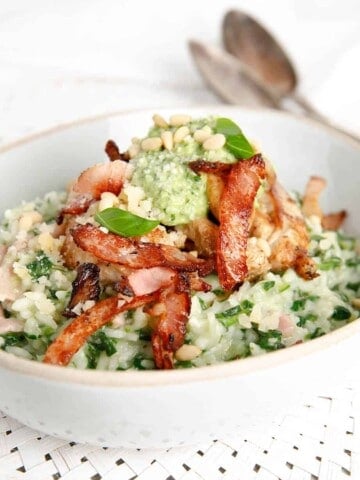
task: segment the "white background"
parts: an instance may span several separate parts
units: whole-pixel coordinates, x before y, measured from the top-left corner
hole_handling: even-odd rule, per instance
[[[220,25],[223,14],[230,8],[241,8],[253,14],[273,31],[294,60],[301,79],[300,91],[332,119],[360,134],[360,0],[185,0],[181,2],[172,0],[0,0],[0,143],[67,121],[115,110],[134,108],[168,106],[184,106],[219,102],[215,96],[207,90],[194,67],[187,49],[187,39],[194,38],[217,44],[221,43]]]

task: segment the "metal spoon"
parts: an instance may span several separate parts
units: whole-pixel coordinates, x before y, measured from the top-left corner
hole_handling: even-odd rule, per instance
[[[223,23],[223,39],[226,50],[234,56],[250,69],[256,77],[259,83],[279,99],[289,100],[299,107],[303,114],[317,121],[333,128],[359,141],[359,137],[335,125],[313,107],[308,101],[298,94],[296,90],[298,83],[298,78],[292,62],[284,50],[273,36],[256,20],[242,11],[232,10],[225,15]]]

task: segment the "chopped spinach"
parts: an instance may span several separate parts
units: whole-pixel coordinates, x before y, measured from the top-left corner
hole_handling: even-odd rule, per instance
[[[316,321],[318,318],[318,316],[314,314],[310,313],[308,314],[303,316],[299,316],[299,320],[297,323],[298,326],[301,327],[305,326],[306,322],[309,321]]]
[[[318,265],[318,268],[323,271],[327,271],[332,270],[338,268],[342,265],[342,261],[341,258],[335,256],[324,260]]]
[[[23,347],[26,342],[27,338],[26,334],[23,332],[8,332],[8,333],[0,335],[5,341],[3,345],[0,347],[3,349],[10,346],[14,346]]]
[[[352,283],[350,282],[346,284],[346,288],[355,291],[353,292],[357,292],[359,290],[360,286],[360,282],[358,282]]]
[[[248,300],[243,300],[240,304],[230,308],[222,312],[216,313],[215,316],[225,327],[229,327],[231,325],[237,322],[237,318],[239,314],[243,314],[250,315],[253,307],[253,303]]]
[[[317,327],[314,331],[314,332],[310,333],[305,337],[308,339],[314,339],[322,336],[326,334],[325,333],[320,327]]]
[[[356,266],[360,265],[360,256],[355,256],[357,257],[350,258],[345,261],[347,262],[345,262],[348,267],[358,267]]]
[[[133,361],[133,365],[135,369],[140,370],[146,370],[146,369],[142,364],[142,360],[143,362],[144,358],[142,354],[138,354],[134,357]]]
[[[351,313],[349,309],[343,306],[339,305],[335,307],[333,313],[331,317],[332,319],[340,321],[349,319],[351,317]]]
[[[275,281],[266,281],[262,283],[262,288],[266,291],[268,291],[275,286]]]
[[[38,251],[34,260],[26,265],[28,271],[33,280],[38,280],[40,277],[49,275],[53,266],[53,263],[47,256],[43,251]]]
[[[281,331],[277,330],[270,330],[265,332],[257,330],[258,338],[258,345],[263,349],[264,349],[268,351],[272,351],[280,349],[285,347],[283,346],[281,339],[282,339],[282,335]]]
[[[111,338],[106,335],[104,331],[101,330],[92,335],[92,336],[88,342],[91,345],[100,352],[105,351],[107,356],[112,356],[116,351],[115,343],[115,339]]]
[[[351,237],[339,232],[337,232],[337,238],[340,248],[344,250],[354,250],[356,242],[356,239],[353,237]]]

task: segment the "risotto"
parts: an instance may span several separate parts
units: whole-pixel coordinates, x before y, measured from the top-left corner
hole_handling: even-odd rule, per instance
[[[83,172],[67,192],[53,192],[4,212],[0,233],[0,348],[9,353],[28,359],[83,369],[113,370],[198,367],[270,352],[319,337],[358,318],[360,306],[360,261],[356,239],[344,233],[340,228],[345,212],[325,216],[319,205],[318,196],[325,183],[318,177],[312,177],[303,196],[286,192],[280,185],[270,164],[231,120],[218,118],[192,119],[185,115],[176,115],[167,120],[155,115],[154,124],[145,138],[135,138],[125,154],[110,140],[106,149],[111,161],[94,166]]]

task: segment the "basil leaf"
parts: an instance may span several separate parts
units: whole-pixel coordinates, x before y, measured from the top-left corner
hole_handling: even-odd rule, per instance
[[[222,133],[226,138],[226,142],[225,146],[236,158],[245,159],[252,157],[255,153],[253,148],[238,126],[231,120],[227,118],[217,118],[215,127],[216,133]]]
[[[117,234],[125,237],[138,236],[145,234],[153,230],[159,223],[159,221],[145,219],[129,212],[118,208],[108,208],[95,215],[95,220],[110,231]]]

